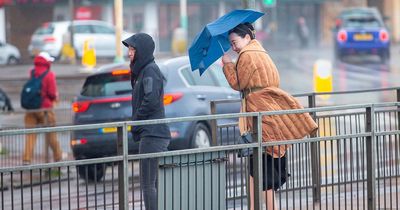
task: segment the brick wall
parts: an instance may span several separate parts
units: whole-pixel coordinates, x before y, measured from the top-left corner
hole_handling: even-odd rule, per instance
[[[29,55],[27,49],[30,42],[31,36],[36,29],[44,22],[51,21],[53,16],[53,5],[34,5],[36,6],[28,5],[19,5],[15,6],[9,6],[5,7],[7,27],[6,25],[7,41],[8,42],[16,46],[21,52],[22,62],[29,62],[30,60]]]

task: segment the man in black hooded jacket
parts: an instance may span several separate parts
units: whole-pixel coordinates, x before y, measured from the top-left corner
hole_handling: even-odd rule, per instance
[[[142,120],[159,119],[165,118],[165,111],[163,102],[164,92],[164,78],[159,68],[155,62],[153,54],[155,47],[154,40],[147,34],[141,32],[130,37],[122,42],[128,49],[128,55],[130,59],[132,94],[132,121]],[[140,154],[166,151],[171,137],[169,127],[165,124],[154,124],[156,125],[132,126],[132,134],[135,141],[140,141],[139,150]],[[141,185],[143,192],[145,206],[147,210],[157,210],[157,174],[158,162],[156,158],[151,158],[141,160]]]

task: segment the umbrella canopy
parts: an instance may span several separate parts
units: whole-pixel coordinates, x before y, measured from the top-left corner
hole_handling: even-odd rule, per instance
[[[199,69],[201,75],[206,69],[226,52],[230,48],[230,44],[228,38],[228,32],[239,24],[248,22],[252,23],[259,18],[264,15],[264,13],[248,9],[243,10],[235,10],[229,13],[206,25],[203,29],[195,38],[189,49],[189,56],[191,67],[193,71]]]

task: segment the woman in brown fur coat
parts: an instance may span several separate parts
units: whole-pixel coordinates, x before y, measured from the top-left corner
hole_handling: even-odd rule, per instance
[[[245,99],[242,103],[241,112],[255,112],[272,111],[294,109],[302,109],[301,104],[293,97],[279,88],[280,80],[278,71],[274,63],[265,50],[255,38],[253,25],[246,23],[237,26],[229,32],[229,39],[231,43],[232,50],[240,54],[235,65],[229,55],[225,54],[222,58],[224,73],[228,82],[232,88],[241,92]],[[317,125],[308,113],[299,114],[264,116],[262,120],[262,132],[263,142],[280,141],[285,140],[300,139],[310,134],[314,133],[317,129]],[[280,162],[282,162],[281,171],[282,175],[286,177],[286,163],[285,154],[287,146],[277,146],[267,148],[263,158],[264,162],[267,155],[271,158],[282,158]],[[273,210],[276,206],[274,200],[274,189],[265,185],[265,173],[263,177],[264,182],[263,187],[267,208]],[[241,134],[252,130],[252,119],[239,119],[239,126]],[[251,209],[254,209],[254,201],[252,166],[252,156],[250,156],[250,203]]]

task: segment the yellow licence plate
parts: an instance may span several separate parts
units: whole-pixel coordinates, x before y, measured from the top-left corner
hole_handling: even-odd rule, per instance
[[[111,127],[107,128],[103,128],[101,129],[101,133],[113,133],[117,132],[117,128],[115,127]],[[131,131],[131,126],[128,126],[128,131]]]
[[[371,41],[373,39],[373,35],[371,34],[356,34],[353,36],[354,40],[359,41]]]

